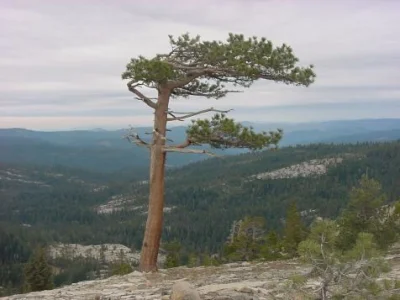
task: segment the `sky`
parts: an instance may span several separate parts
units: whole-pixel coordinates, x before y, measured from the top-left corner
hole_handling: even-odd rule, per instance
[[[51,130],[98,127],[112,129],[152,124],[152,111],[129,92],[120,76],[131,57],[142,55],[150,58],[158,53],[167,53],[170,49],[168,34],[178,36],[186,32],[201,36],[203,40],[225,40],[230,32],[252,36],[265,37],[276,45],[289,44],[302,65],[315,64],[316,82],[307,88],[260,81],[242,93],[229,95],[219,100],[195,98],[173,100],[171,110],[182,111],[193,111],[210,107],[235,110],[230,115],[242,121],[265,122],[301,122],[346,119],[381,118],[400,118],[400,0],[349,0],[345,1],[269,0],[188,0],[184,1],[96,0],[0,0],[0,128],[20,127],[39,130]]]

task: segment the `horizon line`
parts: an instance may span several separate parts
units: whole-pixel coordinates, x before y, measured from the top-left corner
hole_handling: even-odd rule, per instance
[[[284,121],[266,122],[262,122],[240,121],[240,123],[248,123],[258,125],[271,125],[280,124],[284,125],[313,124],[318,124],[340,122],[372,121],[387,120],[399,120],[400,122],[400,118],[387,117],[389,118],[381,117],[377,118],[366,118],[344,119],[332,119],[321,121],[302,121],[296,122]],[[20,130],[42,132],[56,132],[79,131],[113,131],[128,130],[128,124],[126,128],[119,128],[113,129],[105,127],[101,127],[97,126],[92,128],[90,127],[81,128],[59,129],[34,129],[26,127],[3,127],[2,128],[0,124],[0,130]],[[152,125],[147,125],[139,124],[133,127],[136,128],[152,128]],[[171,128],[182,127],[187,127],[187,122],[185,125],[181,125],[171,126]]]

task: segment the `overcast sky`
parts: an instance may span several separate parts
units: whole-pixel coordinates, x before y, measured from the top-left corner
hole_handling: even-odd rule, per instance
[[[130,58],[142,55],[149,57],[169,51],[168,34],[177,35],[187,32],[201,35],[203,39],[225,40],[229,32],[263,36],[279,45],[284,42],[292,46],[302,65],[314,64],[317,75],[316,82],[308,88],[290,87],[278,83],[259,82],[243,93],[231,95],[218,101],[200,99],[178,100],[172,104],[172,110],[191,111],[212,106],[223,109],[234,108],[233,116],[241,120],[265,122],[287,121],[298,122],[341,119],[384,118],[400,117],[400,1],[394,0],[313,1],[225,0],[172,1],[84,0],[80,1],[54,0],[0,0],[0,127],[20,127],[49,130],[79,128],[121,128],[130,125],[150,125],[153,113],[130,94],[120,76]]]

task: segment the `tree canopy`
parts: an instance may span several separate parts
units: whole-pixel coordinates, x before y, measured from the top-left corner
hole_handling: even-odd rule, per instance
[[[160,105],[159,99],[146,96],[139,88],[146,88],[155,89],[160,95],[160,91],[168,91],[168,97],[174,98],[196,96],[219,99],[232,92],[241,92],[240,88],[248,88],[257,80],[262,79],[299,86],[308,86],[314,82],[315,76],[312,65],[305,67],[296,66],[299,60],[293,53],[292,48],[284,44],[277,47],[265,38],[250,37],[246,38],[241,34],[230,34],[225,42],[219,41],[204,41],[198,36],[192,37],[187,33],[176,38],[169,36],[171,51],[165,54],[158,54],[151,58],[141,56],[131,59],[122,75],[122,79],[128,79],[128,88],[139,99],[153,109],[157,109]],[[215,148],[227,148],[232,147],[256,150],[269,146],[276,146],[282,136],[282,130],[257,133],[250,127],[246,127],[232,119],[227,118],[224,114],[231,110],[224,111],[210,108],[195,112],[189,112],[181,113],[170,110],[167,105],[168,121],[179,121],[208,112],[217,112],[211,120],[193,120],[187,131],[187,138],[185,142],[175,145],[169,145],[164,147],[165,152],[210,153],[186,148],[191,145],[208,144]],[[136,134],[131,134],[130,139],[139,145],[150,146]]]
[[[282,82],[288,84],[303,85],[307,86],[313,82],[315,78],[312,65],[304,68],[296,66],[298,59],[293,53],[292,48],[284,44],[279,47],[274,47],[272,43],[264,38],[251,37],[246,39],[242,34],[230,34],[226,42],[218,41],[202,41],[200,36],[192,37],[187,33],[175,39],[173,36],[169,36],[171,51],[167,54],[158,54],[154,58],[148,59],[142,56],[138,58],[132,58],[125,71],[122,75],[122,79],[130,79],[138,85],[157,89],[160,84],[167,84],[174,89],[172,95],[181,97],[198,96],[213,98],[221,98],[231,91],[224,85],[231,82],[234,86],[249,87],[255,80],[264,79]]]

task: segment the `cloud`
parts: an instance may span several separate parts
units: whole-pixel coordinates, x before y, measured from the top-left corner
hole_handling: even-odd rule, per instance
[[[379,117],[400,117],[400,110],[396,110],[400,95],[400,29],[398,25],[400,6],[399,1],[314,1],[242,0],[168,1],[88,0],[72,5],[70,1],[30,0],[3,0],[0,5],[0,127],[15,126],[53,129],[60,125],[73,127],[78,123],[94,126],[110,126],[111,120],[123,126],[133,122],[150,124],[152,117],[151,112],[129,94],[120,76],[130,58],[140,55],[150,56],[169,50],[167,34],[178,35],[185,32],[199,34],[205,39],[225,39],[230,32],[267,37],[276,44],[285,42],[292,46],[302,65],[316,64],[317,82],[308,88],[291,87],[280,84],[260,82],[242,93],[230,95],[219,101],[198,98],[178,100],[172,104],[172,109],[193,110],[211,106],[236,109],[235,116],[242,120],[265,119],[267,112],[274,108],[274,120],[307,121],[322,117],[326,119],[370,117],[377,116],[376,104],[382,106]]]

